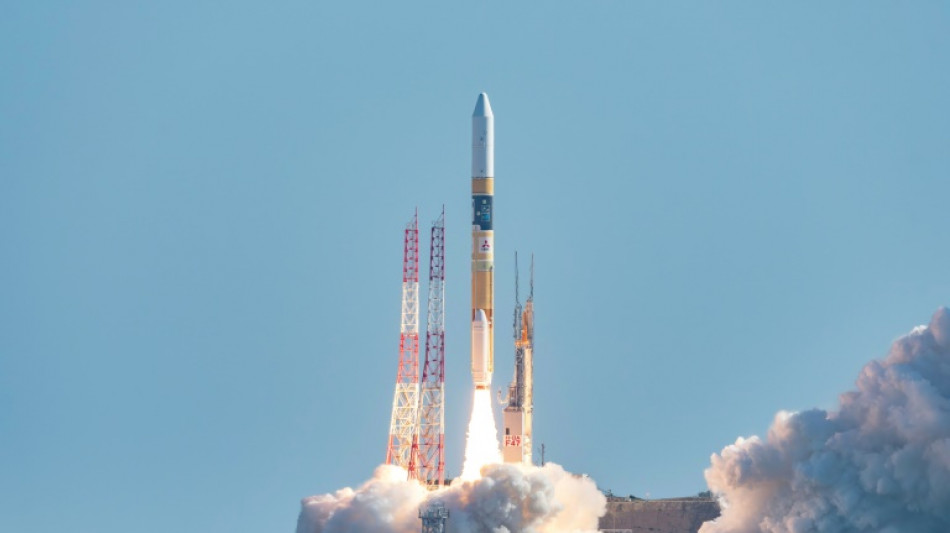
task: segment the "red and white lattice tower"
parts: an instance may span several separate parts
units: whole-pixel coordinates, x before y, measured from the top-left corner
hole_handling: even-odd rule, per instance
[[[443,208],[442,214],[433,224],[431,231],[425,362],[422,371],[418,430],[413,442],[411,459],[409,465],[409,479],[416,479],[431,488],[441,488],[444,484],[444,418],[445,330],[444,325],[445,233]]]
[[[418,262],[419,256],[418,217],[416,213],[407,225],[404,234],[404,250],[399,360],[392,411],[386,463],[409,469],[412,443],[415,434],[418,417],[419,395],[419,315]]]

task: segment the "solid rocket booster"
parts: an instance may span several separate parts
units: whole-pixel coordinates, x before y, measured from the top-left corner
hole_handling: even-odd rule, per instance
[[[471,345],[473,381],[477,387],[486,387],[490,385],[491,381],[491,367],[489,362],[490,354],[490,342],[489,323],[486,315],[483,310],[477,309],[475,319],[472,323],[472,340]]]
[[[473,379],[476,389],[486,389],[490,388],[493,369],[493,269],[493,186],[494,164],[494,129],[493,116],[487,94],[481,93],[478,98],[472,118],[472,317],[472,367]]]

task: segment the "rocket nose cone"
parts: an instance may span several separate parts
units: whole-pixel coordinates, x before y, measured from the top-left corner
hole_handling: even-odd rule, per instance
[[[479,323],[487,323],[487,316],[483,309],[477,309],[475,315],[474,322]]]
[[[493,116],[493,115],[488,97],[486,93],[482,92],[478,97],[474,112],[473,113],[473,117],[489,117]]]

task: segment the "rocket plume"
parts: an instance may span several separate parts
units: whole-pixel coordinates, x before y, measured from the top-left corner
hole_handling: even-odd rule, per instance
[[[485,389],[476,389],[474,392],[472,413],[468,430],[466,442],[465,457],[461,479],[468,481],[481,479],[481,471],[484,466],[501,462],[501,457],[493,413],[491,407],[491,398],[490,391]]]
[[[950,532],[950,309],[938,309],[928,326],[920,326],[895,342],[885,360],[868,362],[858,377],[855,390],[841,394],[838,411],[815,409],[797,413],[779,412],[764,440],[757,437],[741,439],[712,456],[712,466],[704,472],[710,488],[720,496],[724,508],[720,519],[704,524],[700,533],[872,533]]]

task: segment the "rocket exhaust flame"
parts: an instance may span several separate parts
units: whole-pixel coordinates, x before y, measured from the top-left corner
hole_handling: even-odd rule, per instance
[[[501,457],[491,402],[491,394],[489,389],[475,389],[472,414],[468,430],[466,442],[465,459],[461,479],[467,481],[481,479],[481,470],[485,465],[501,463]]]

